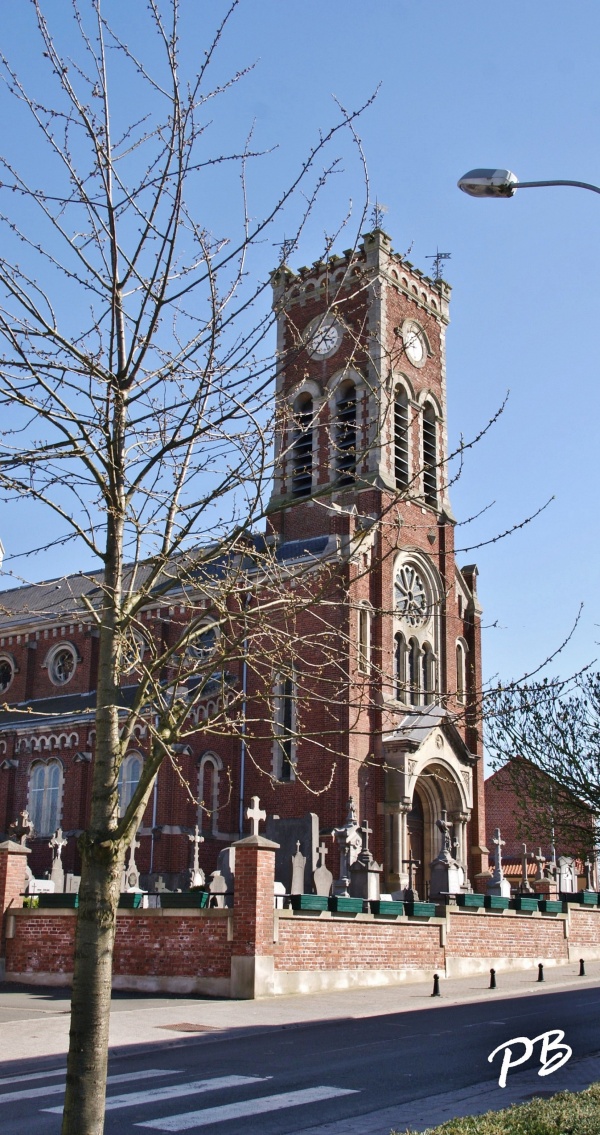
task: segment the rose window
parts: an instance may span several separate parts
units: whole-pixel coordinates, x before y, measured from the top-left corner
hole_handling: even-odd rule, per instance
[[[399,616],[406,620],[413,627],[423,624],[429,616],[429,607],[426,587],[424,582],[414,567],[405,564],[398,571],[395,582],[396,609]]]
[[[50,664],[50,675],[52,680],[57,684],[65,684],[69,682],[75,670],[76,660],[73,651],[66,647],[60,649],[54,654]]]

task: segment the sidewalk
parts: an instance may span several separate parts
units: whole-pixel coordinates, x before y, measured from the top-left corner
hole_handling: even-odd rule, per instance
[[[119,993],[112,1000],[110,1044],[113,1049],[179,1040],[206,1032],[223,1038],[249,1030],[289,1027],[318,1021],[366,1017],[484,1001],[491,1004],[509,997],[539,995],[564,990],[600,986],[600,961],[586,963],[586,977],[578,977],[578,965],[546,968],[544,983],[537,983],[537,969],[498,974],[498,989],[489,991],[489,975],[440,981],[441,998],[432,998],[432,982],[251,1001],[240,1001]],[[0,1062],[15,1062],[35,1058],[64,1056],[67,1052],[69,1023],[69,991],[3,983],[0,987]]]

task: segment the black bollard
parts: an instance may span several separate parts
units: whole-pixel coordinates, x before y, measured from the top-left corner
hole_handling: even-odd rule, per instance
[[[434,983],[433,988],[432,997],[437,997],[441,996],[440,992],[439,983],[439,974],[435,974],[433,979]]]
[[[539,963],[538,966],[538,977],[537,979],[538,983],[544,981],[543,963]]]
[[[496,982],[496,971],[493,967],[490,970],[490,983],[489,988],[494,989],[497,987]]]
[[[580,959],[580,963],[579,976],[585,976],[585,964],[584,959]]]

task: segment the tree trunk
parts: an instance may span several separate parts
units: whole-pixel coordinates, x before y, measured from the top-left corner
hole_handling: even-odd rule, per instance
[[[105,1087],[107,1064],[113,950],[116,927],[116,910],[118,905],[125,851],[112,841],[109,847],[84,847],[76,934],[70,1036],[65,1103],[63,1116],[62,1135],[102,1135],[104,1128]]]

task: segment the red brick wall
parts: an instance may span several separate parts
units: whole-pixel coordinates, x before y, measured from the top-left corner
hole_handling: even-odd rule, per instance
[[[500,914],[481,915],[461,914],[451,914],[446,949],[447,957],[476,958],[480,957],[529,958],[552,958],[568,961],[568,942],[564,932],[564,921],[547,918],[532,918],[527,915],[515,916]],[[600,921],[597,932],[600,936]]]
[[[444,952],[440,944],[440,928],[438,924],[364,922],[336,919],[312,919],[304,916],[292,919],[279,919],[279,942],[274,946],[275,968],[281,970],[390,969],[433,967],[444,968]]]
[[[25,889],[26,879],[27,854],[22,850],[11,850],[10,843],[0,849],[0,955],[4,954],[4,914],[11,907],[21,905],[20,896]]]

